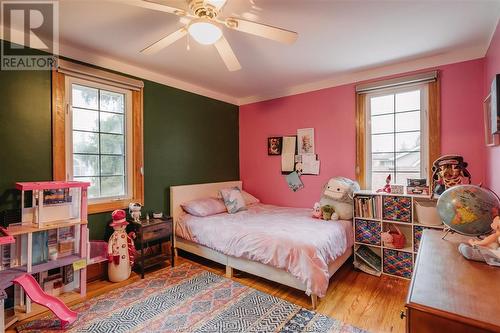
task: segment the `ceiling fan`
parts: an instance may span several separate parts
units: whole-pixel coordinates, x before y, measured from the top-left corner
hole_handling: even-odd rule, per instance
[[[251,34],[272,40],[287,44],[293,44],[299,35],[295,32],[283,29],[272,26],[234,17],[220,18],[219,16],[227,0],[187,0],[188,8],[187,10],[176,8],[169,5],[164,1],[158,0],[129,0],[126,3],[141,7],[164,12],[176,15],[185,18],[190,21],[185,26],[161,39],[141,50],[142,54],[153,54],[175,42],[188,34],[199,43],[205,45],[214,45],[229,71],[236,71],[241,69],[241,65],[224,35],[221,28],[224,26],[230,29]]]

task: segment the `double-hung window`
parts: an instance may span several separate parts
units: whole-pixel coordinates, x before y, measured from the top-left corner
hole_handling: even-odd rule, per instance
[[[440,154],[439,118],[439,84],[437,72],[428,72],[405,77],[363,84],[356,86],[357,95],[356,118],[357,135],[356,140],[356,172],[358,181],[364,189],[376,190],[384,186],[387,178],[390,174],[392,184],[407,185],[407,179],[429,179],[430,165]]]
[[[427,128],[427,86],[411,86],[402,88],[385,90],[368,94],[367,99],[366,127],[367,131],[366,140],[366,182],[372,190],[383,187],[387,176],[391,175],[392,183],[406,185],[408,178],[426,178],[427,171],[427,149],[428,145]]]
[[[88,191],[89,213],[107,212],[128,207],[130,201],[144,204],[143,143],[143,93],[144,85],[142,81],[107,71],[59,59],[59,68],[52,73],[53,180],[65,180],[88,181],[91,185]]]
[[[69,99],[69,115],[67,122],[69,136],[67,140],[68,144],[67,165],[68,179],[91,182],[88,193],[90,202],[114,199],[130,199],[132,194],[131,181],[132,160],[131,99],[131,91],[79,79],[68,78],[67,88]]]

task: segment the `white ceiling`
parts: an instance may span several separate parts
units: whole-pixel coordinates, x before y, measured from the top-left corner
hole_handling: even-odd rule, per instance
[[[285,45],[225,28],[224,33],[244,69],[236,72],[229,72],[213,46],[202,46],[191,40],[189,52],[185,37],[155,55],[148,56],[138,53],[141,49],[182,26],[179,18],[173,15],[128,5],[124,1],[62,0],[60,4],[60,33],[61,53],[130,73],[238,104],[303,91],[365,78],[355,73],[375,73],[372,69],[404,63],[419,67],[475,58],[484,56],[500,15],[500,0],[484,0],[456,1],[449,0],[431,1],[422,0],[400,1],[268,0],[229,0],[223,11],[224,16],[233,15],[299,32],[299,38],[294,45]],[[183,0],[165,1],[178,7],[186,7]],[[429,59],[429,62],[418,60],[414,59]]]

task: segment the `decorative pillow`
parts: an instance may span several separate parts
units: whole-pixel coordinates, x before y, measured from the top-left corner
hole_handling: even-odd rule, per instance
[[[259,203],[260,201],[260,200],[251,194],[243,190],[241,192],[246,205],[248,205],[247,206],[252,204]]]
[[[181,204],[181,207],[188,213],[195,216],[202,217],[218,214],[226,211],[226,207],[223,201],[219,199],[215,198],[202,198],[204,199],[199,199],[191,201]]]
[[[228,188],[222,189],[219,192],[222,198],[227,209],[228,213],[233,214],[246,209],[245,202],[240,189],[237,187]]]

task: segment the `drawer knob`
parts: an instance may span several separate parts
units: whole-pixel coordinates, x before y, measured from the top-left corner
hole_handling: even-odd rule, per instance
[[[401,310],[400,314],[400,318],[403,319],[406,317],[407,317],[405,310]]]

